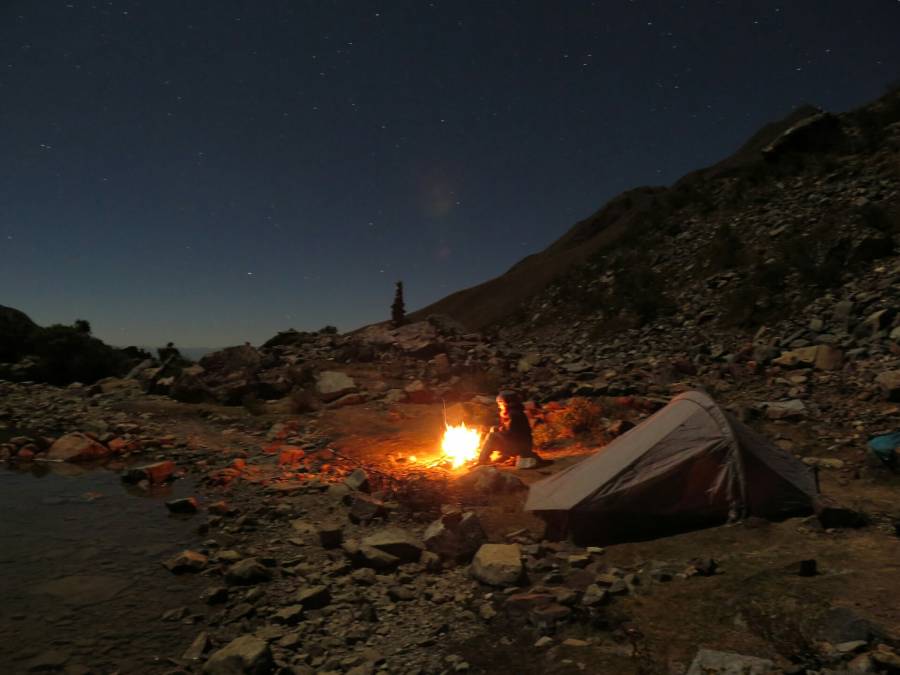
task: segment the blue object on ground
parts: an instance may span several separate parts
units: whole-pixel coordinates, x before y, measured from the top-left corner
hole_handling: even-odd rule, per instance
[[[895,449],[900,447],[900,431],[889,434],[874,437],[868,441],[868,446],[877,457],[886,463],[893,464],[896,460],[896,456]]]

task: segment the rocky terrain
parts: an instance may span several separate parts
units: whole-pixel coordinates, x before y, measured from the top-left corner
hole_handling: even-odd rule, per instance
[[[738,154],[667,189],[641,189],[619,197],[506,279],[455,295],[398,327],[380,323],[352,333],[283,331],[261,346],[237,346],[206,355],[198,363],[139,355],[112,376],[57,386],[27,380],[27,350],[9,351],[0,390],[0,461],[16,472],[44,475],[106,467],[162,518],[190,524],[192,544],[145,559],[154,579],[173,594],[145,593],[141,602],[160,616],[141,641],[124,637],[130,610],[123,604],[87,621],[22,609],[0,614],[0,663],[6,672],[127,673],[448,673],[452,672],[789,673],[900,672],[900,563],[897,558],[900,515],[896,452],[877,456],[866,447],[869,438],[900,429],[900,264],[896,238],[900,230],[900,109],[896,93],[857,112],[834,116],[804,109],[755,136]],[[588,549],[545,539],[543,523],[522,510],[527,484],[572,464],[662,407],[674,394],[700,387],[752,426],[818,470],[822,492],[834,507],[826,513],[777,523],[750,521],[643,542]],[[487,426],[495,423],[494,394],[502,387],[525,394],[539,452],[553,463],[532,472],[508,466],[452,470],[439,457],[444,420]],[[540,262],[553,271],[513,297],[503,291]],[[168,493],[180,483],[193,486],[188,496]]]

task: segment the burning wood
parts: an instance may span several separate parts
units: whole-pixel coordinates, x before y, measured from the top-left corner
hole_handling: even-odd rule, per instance
[[[441,448],[444,456],[449,459],[452,468],[455,469],[478,459],[483,439],[482,434],[478,429],[467,427],[464,422],[456,426],[446,425],[442,441]]]

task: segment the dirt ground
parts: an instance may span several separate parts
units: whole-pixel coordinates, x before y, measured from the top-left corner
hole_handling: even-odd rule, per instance
[[[684,673],[699,646],[772,658],[782,665],[804,661],[806,654],[815,650],[816,625],[829,609],[845,607],[882,628],[886,636],[900,637],[900,544],[892,526],[900,489],[897,479],[856,464],[861,448],[849,445],[841,450],[848,464],[845,470],[823,470],[820,475],[822,492],[869,515],[873,522],[865,528],[826,531],[794,518],[780,523],[749,523],[718,527],[644,542],[608,546],[604,554],[605,564],[639,572],[655,560],[682,565],[695,558],[712,558],[720,565],[716,574],[648,585],[609,606],[604,623],[596,626],[573,625],[560,637],[591,638],[591,646],[538,649],[532,645],[540,635],[529,628],[504,624],[501,616],[494,625],[494,636],[457,646],[475,668],[493,671],[515,662],[517,672],[549,672]],[[302,421],[327,440],[335,450],[372,470],[404,475],[436,456],[445,413],[439,405],[362,406],[323,411]],[[135,412],[150,410],[168,415],[175,432],[210,450],[261,445],[260,436],[236,429],[265,429],[285,416],[253,416],[245,411],[142,401],[128,404]],[[526,492],[465,506],[476,509],[492,541],[503,541],[509,533],[525,527],[540,541],[544,523],[522,510]],[[541,453],[553,463],[538,470],[512,471],[527,484],[571,465],[599,448],[577,442]],[[474,403],[447,409],[449,420],[488,425],[492,412],[490,406]],[[762,429],[772,438],[787,439],[799,449],[813,436],[801,427],[780,423]],[[236,419],[234,432],[225,435],[209,426],[200,414],[222,412]],[[818,575],[803,578],[796,573],[799,560],[816,560]]]

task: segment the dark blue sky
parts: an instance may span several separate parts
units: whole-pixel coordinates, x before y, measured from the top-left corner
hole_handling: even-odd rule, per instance
[[[404,279],[410,310],[501,273],[524,256],[541,249],[613,196],[639,184],[664,184],[730,153],[759,127],[806,101],[840,112],[876,98],[900,73],[900,2],[893,0],[690,1],[403,1],[1,0],[0,22],[0,303],[23,309],[41,324],[88,318],[98,336],[114,344],[222,345],[265,340],[280,329],[350,328],[389,317],[394,281]]]

